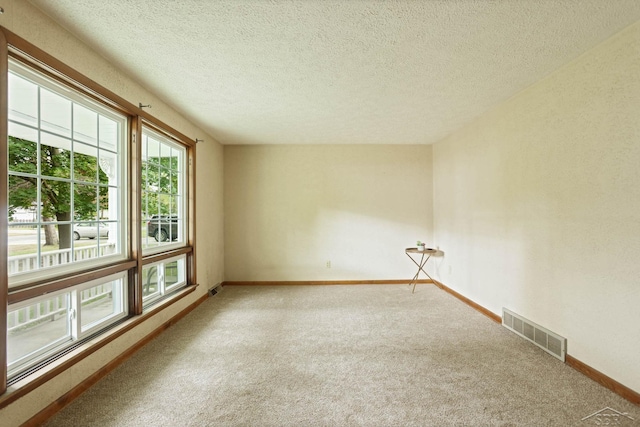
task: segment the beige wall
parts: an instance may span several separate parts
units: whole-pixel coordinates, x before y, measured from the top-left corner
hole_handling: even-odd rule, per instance
[[[432,199],[431,146],[329,145],[299,146],[278,145],[274,146],[224,146],[225,262],[225,280],[235,281],[400,279],[410,277],[416,272],[404,253],[404,248],[415,244],[417,239],[432,243]],[[326,267],[326,261],[331,261],[331,268]]]
[[[22,0],[4,0],[0,24],[132,102],[152,103],[154,115],[187,135],[207,140],[197,146],[199,291],[95,353],[64,374],[0,411],[2,422],[12,426],[25,421],[206,292],[207,288],[223,279],[223,261],[227,270],[225,280],[300,280],[393,279],[411,276],[415,270],[401,250],[419,238],[442,248],[447,255],[434,264],[443,283],[499,314],[503,305],[569,338],[569,353],[628,386],[640,392],[639,278],[640,232],[640,108],[640,26],[633,26],[433,147],[423,146],[228,146],[223,150],[213,139]],[[224,173],[224,232],[227,245],[223,247],[223,165]]]
[[[18,425],[25,421],[120,354],[125,350],[207,292],[207,288],[219,283],[223,277],[223,269],[222,154],[222,147],[209,136],[186,120],[155,96],[130,79],[90,49],[23,0],[4,0],[1,5],[5,12],[0,17],[0,24],[134,104],[140,102],[153,105],[152,114],[186,135],[207,140],[197,145],[197,218],[197,229],[198,235],[197,250],[198,281],[201,286],[192,294],[85,359],[74,367],[33,392],[0,411],[0,425]]]
[[[640,391],[640,118],[640,23],[629,28],[434,146],[434,224],[436,241],[446,253],[442,270],[444,283],[497,314],[506,307],[566,337],[570,354],[636,391]]]

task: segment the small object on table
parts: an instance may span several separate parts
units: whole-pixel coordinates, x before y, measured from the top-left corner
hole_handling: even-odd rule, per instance
[[[430,259],[431,255],[437,252],[438,250],[430,248],[419,247],[417,248],[405,248],[405,254],[418,266],[418,270],[409,284],[410,287],[413,283],[413,288],[412,293],[415,293],[415,288],[417,284],[418,278],[421,271],[433,282],[436,283],[431,277],[424,269],[424,267],[429,259]],[[419,263],[409,254],[420,254],[421,256]]]

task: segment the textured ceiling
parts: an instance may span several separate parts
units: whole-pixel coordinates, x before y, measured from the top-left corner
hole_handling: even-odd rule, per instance
[[[382,1],[364,0],[322,1],[300,0],[30,0],[36,6],[224,144],[428,144],[438,141],[479,115],[547,75],[640,18],[640,0],[501,0]]]

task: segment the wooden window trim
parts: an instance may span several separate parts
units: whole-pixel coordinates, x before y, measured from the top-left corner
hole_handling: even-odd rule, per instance
[[[195,145],[195,141],[188,139],[182,134],[156,120],[152,121],[147,118],[148,114],[140,115],[141,121],[141,125],[151,128],[154,131],[163,135],[167,137],[173,141],[181,145],[188,147]]]
[[[131,269],[136,265],[136,261],[125,261],[95,269],[54,279],[48,279],[40,283],[32,283],[25,285],[26,289],[10,289],[7,303],[12,304],[41,296],[53,292],[84,283],[93,280]]]
[[[0,138],[5,139],[0,148],[0,188],[8,188],[8,175],[6,142],[8,130],[8,61],[12,58],[33,68],[49,77],[70,87],[82,94],[128,117],[129,130],[125,149],[130,163],[127,172],[129,182],[127,215],[130,258],[102,266],[98,268],[82,270],[71,275],[55,275],[37,282],[32,282],[9,290],[7,262],[0,263],[0,330],[5,331],[0,342],[0,409],[67,369],[93,352],[195,290],[197,286],[195,255],[195,141],[147,113],[141,108],[102,86],[0,25]],[[127,321],[124,330],[118,326],[117,333],[107,332],[95,341],[102,344],[93,345],[62,364],[53,361],[53,369],[48,366],[31,375],[37,380],[29,380],[27,385],[7,395],[7,318],[8,304],[26,300],[122,271],[128,271],[129,315],[134,317]],[[146,257],[142,255],[140,230],[131,225],[141,224],[140,212],[141,134],[143,124],[168,136],[186,148],[187,212],[188,217],[187,246]],[[144,264],[175,256],[186,254],[187,286],[151,307],[142,314],[142,268]],[[0,228],[8,229],[8,199],[0,197]],[[7,258],[8,250],[6,243],[0,245],[0,257]]]
[[[132,224],[141,224],[141,193],[141,189],[142,133],[142,118],[138,116],[130,121],[130,138],[129,153],[131,164],[129,171],[129,178],[131,185],[131,190],[129,194],[129,209],[128,213]],[[141,232],[140,227],[130,227],[130,243],[131,241],[130,253],[136,263],[135,268],[131,270],[129,277],[130,283],[135,283],[135,286],[130,286],[128,295],[129,313],[136,315],[142,314],[143,307],[142,274],[142,249]]]
[[[185,254],[191,254],[194,248],[186,246],[186,247],[179,248],[174,250],[155,254],[146,257],[142,259],[142,266],[146,265],[161,261],[167,259],[176,257]]]
[[[197,283],[196,264],[196,177],[196,160],[195,145],[187,146],[187,164],[188,168],[187,185],[187,195],[188,199],[187,206],[187,213],[189,220],[187,234],[187,244],[191,249],[191,254],[187,256],[187,283]]]
[[[0,246],[0,258],[6,262],[0,262],[0,329],[3,333],[0,343],[0,394],[5,393],[7,384],[7,322],[8,300],[8,268],[7,264],[8,250],[6,242],[3,242]],[[8,127],[8,47],[6,35],[4,31],[0,31],[0,137],[7,141]],[[0,188],[8,188],[8,154],[6,149],[6,143],[0,142]],[[4,230],[8,230],[8,198],[4,197],[0,197],[0,229]]]

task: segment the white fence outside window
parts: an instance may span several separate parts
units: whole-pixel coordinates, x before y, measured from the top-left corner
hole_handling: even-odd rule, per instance
[[[72,252],[70,249],[65,249],[41,253],[41,265],[38,267],[38,258],[37,254],[28,254],[8,257],[7,262],[8,271],[9,275],[17,274],[35,270],[39,268],[44,268],[76,262],[95,258],[114,253],[116,246],[114,243],[106,243],[99,246],[92,246],[75,248]]]
[[[8,332],[38,324],[46,320],[54,321],[62,315],[66,315],[68,310],[67,301],[67,295],[61,295],[52,299],[43,301],[32,306],[28,306],[11,312],[8,316]],[[106,296],[111,297],[112,291],[111,284],[103,284],[81,291],[81,305],[89,304],[99,300]]]

